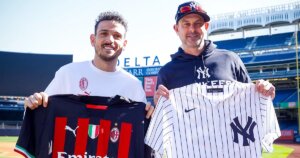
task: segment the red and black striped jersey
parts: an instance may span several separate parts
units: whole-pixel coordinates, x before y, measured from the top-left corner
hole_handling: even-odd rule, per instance
[[[48,108],[40,107],[34,110],[27,109],[24,118],[22,127],[15,149],[15,151],[27,157],[47,158],[48,157],[56,158],[61,157],[72,157],[123,158],[140,158],[144,157],[144,135],[146,130],[145,119],[145,104],[141,102],[135,102],[119,96],[112,98],[106,97],[86,96],[64,95],[49,96]]]

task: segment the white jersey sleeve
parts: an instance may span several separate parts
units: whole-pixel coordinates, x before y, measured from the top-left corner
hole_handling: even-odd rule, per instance
[[[163,147],[164,142],[162,141],[164,140],[163,137],[164,134],[167,130],[163,127],[172,128],[172,122],[170,122],[172,119],[172,109],[169,107],[171,107],[170,100],[167,99],[163,97],[161,97],[158,102],[160,103],[156,106],[156,107],[154,112],[152,118],[150,125],[149,125],[147,133],[145,137],[145,143],[149,145],[155,152],[156,157],[160,156],[158,155],[163,155],[164,149],[166,147]]]
[[[261,142],[262,144],[263,149],[267,152],[273,152],[273,143],[281,134],[280,128],[279,127],[278,122],[272,101],[270,98],[266,98],[268,99],[265,99],[265,104],[269,105],[273,105],[271,106],[267,106],[267,111],[265,119],[265,123],[263,126],[265,132]],[[260,96],[263,97],[265,96]]]

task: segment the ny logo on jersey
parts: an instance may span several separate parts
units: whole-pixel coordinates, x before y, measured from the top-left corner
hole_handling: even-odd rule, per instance
[[[201,79],[201,74],[202,76],[202,78],[210,78],[209,69],[210,68],[204,67],[203,70],[200,66],[196,71],[198,74],[197,78],[200,79]]]
[[[253,120],[252,118],[248,116],[248,118],[246,126],[243,128],[240,123],[237,117],[232,120],[234,120],[234,124],[232,121],[230,125],[234,133],[234,140],[232,140],[236,143],[239,143],[238,136],[238,134],[241,134],[243,138],[243,146],[249,146],[249,143],[247,139],[251,140],[253,143],[255,140],[253,132],[255,125],[256,127],[256,123],[255,121],[251,121]]]

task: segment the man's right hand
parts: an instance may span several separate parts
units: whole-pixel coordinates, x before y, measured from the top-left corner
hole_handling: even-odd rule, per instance
[[[48,101],[48,95],[46,93],[42,92],[38,93],[34,93],[33,95],[31,95],[25,99],[24,104],[25,109],[27,107],[33,110],[34,109],[38,107],[40,105],[44,105],[42,106],[47,107]]]
[[[158,88],[155,93],[153,98],[154,100],[154,104],[156,105],[158,101],[158,99],[162,96],[166,98],[169,98],[169,91],[165,86],[161,85],[159,85]]]

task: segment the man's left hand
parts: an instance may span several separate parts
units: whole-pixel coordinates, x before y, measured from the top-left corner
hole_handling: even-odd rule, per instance
[[[271,96],[272,99],[274,99],[275,95],[275,88],[269,81],[265,80],[257,80],[256,83],[256,89],[257,91],[265,96]]]
[[[148,102],[146,105],[145,110],[147,111],[146,118],[149,119],[152,115],[152,114],[154,111],[154,106],[150,105],[152,104]]]

